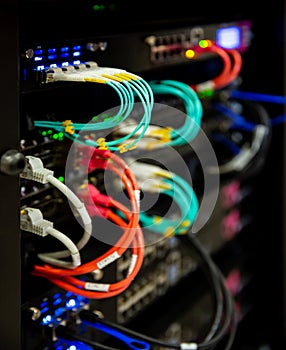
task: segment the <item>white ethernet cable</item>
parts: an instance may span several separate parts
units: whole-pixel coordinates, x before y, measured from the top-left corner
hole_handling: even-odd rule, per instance
[[[76,245],[73,243],[71,239],[61,232],[53,228],[53,223],[47,220],[44,220],[41,212],[39,209],[27,207],[21,211],[20,220],[20,227],[21,229],[38,235],[42,237],[49,235],[53,236],[66,246],[68,250],[69,254],[72,258],[72,262],[62,261],[55,259],[46,253],[38,254],[38,257],[43,261],[50,264],[63,267],[72,269],[82,264],[79,251]]]
[[[80,250],[87,244],[91,236],[92,230],[92,224],[91,219],[86,208],[84,204],[68,187],[53,176],[53,171],[48,169],[44,168],[43,164],[40,158],[35,157],[31,156],[26,156],[26,165],[19,177],[38,182],[43,184],[50,183],[64,194],[67,198],[73,205],[80,216],[84,227],[84,232],[82,237],[76,245],[77,249]],[[53,252],[45,253],[41,254],[41,258],[49,259],[53,265],[61,266],[65,266],[66,262],[59,259],[64,258],[71,256],[70,250],[64,250],[62,251]]]

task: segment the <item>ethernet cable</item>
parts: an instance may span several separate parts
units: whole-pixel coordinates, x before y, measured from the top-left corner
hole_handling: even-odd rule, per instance
[[[165,127],[150,124],[148,130],[144,133],[144,137],[137,146],[141,148],[150,149],[167,146],[178,146],[190,143],[196,136],[200,129],[203,112],[202,104],[197,94],[189,85],[179,81],[173,80],[162,80],[160,81],[150,81],[149,83],[154,95],[169,95],[177,97],[183,102],[186,115],[185,121],[183,125],[176,129],[171,126]],[[133,126],[130,120],[121,123],[121,125],[115,130],[114,135],[120,135],[128,134],[132,131]]]
[[[89,184],[80,187],[78,191],[78,196],[83,199],[90,216],[94,216],[98,215],[109,220],[122,228],[123,233],[113,246],[100,256],[70,271],[66,269],[62,269],[36,265],[32,273],[33,275],[46,278],[54,284],[63,289],[88,298],[100,299],[107,298],[120,294],[128,287],[140,270],[143,261],[144,253],[144,239],[142,230],[139,224],[139,207],[140,191],[134,174],[121,157],[108,150],[101,150],[91,147],[78,146],[82,153],[80,159],[81,165],[86,167],[88,173],[96,169],[102,169],[111,171],[119,177],[127,190],[130,206],[129,208],[112,198],[99,193],[93,185]],[[132,256],[127,276],[123,280],[113,283],[96,283],[80,279],[75,276],[91,274],[94,270],[101,270],[121,257],[131,246]],[[120,216],[117,212],[124,213]],[[125,219],[121,219],[123,215]]]
[[[214,42],[210,40],[200,40],[199,44],[194,47],[190,48],[194,51],[194,58],[197,59],[201,57],[206,54],[212,53],[218,55],[222,61],[223,67],[221,71],[218,75],[211,79],[207,81],[202,82],[198,84],[191,84],[192,88],[198,93],[200,97],[204,97],[211,96],[215,91],[220,90],[225,88],[235,81],[236,78],[238,77],[242,67],[242,57],[239,51],[234,49],[225,49],[220,47]]]
[[[50,235],[59,240],[62,244],[66,246],[68,254],[72,257],[72,262],[62,261],[54,259],[47,253],[37,254],[38,258],[45,262],[50,264],[67,268],[71,269],[75,268],[81,264],[81,259],[78,247],[73,243],[71,239],[61,232],[53,228],[53,223],[47,220],[44,220],[41,212],[39,209],[27,207],[21,211],[20,220],[20,226],[21,230],[27,231],[38,235],[44,237]]]
[[[97,329],[101,329],[110,335],[115,335],[127,344],[131,341],[126,341],[126,337],[132,338],[132,349],[151,349],[154,347],[183,350],[209,350],[218,346],[224,350],[230,350],[234,341],[237,329],[237,317],[233,298],[226,285],[224,277],[222,273],[198,239],[187,234],[185,244],[191,246],[203,263],[206,269],[206,273],[215,291],[216,301],[216,310],[215,314],[219,314],[219,319],[215,317],[206,335],[199,341],[194,340],[181,342],[176,344],[152,337],[142,333],[138,332],[127,327],[108,320],[104,317],[100,317],[95,311],[89,310],[83,310],[79,312],[79,318],[84,325]],[[92,342],[77,334],[76,339],[87,343],[93,346]],[[61,327],[60,331],[60,335],[71,334],[68,328]],[[222,341],[226,341],[222,348]]]
[[[229,92],[229,98],[230,98],[238,100],[244,100],[256,102],[261,103],[268,103],[275,104],[286,105],[286,96],[267,94],[253,92],[245,91],[234,90]],[[280,115],[273,118],[270,118],[270,122],[272,126],[275,126],[285,122],[286,120],[286,114],[284,113]]]
[[[175,173],[165,170],[158,166],[137,161],[129,160],[131,168],[137,179],[139,186],[143,192],[148,192],[162,194],[170,197],[177,205],[180,212],[177,218],[162,217],[157,215],[150,215],[146,212],[142,211],[140,213],[140,222],[143,228],[145,227],[152,231],[168,237],[174,235],[179,235],[188,233],[197,216],[199,207],[198,199],[191,185],[184,179]]]
[[[232,151],[233,155],[232,157],[217,167],[209,167],[205,170],[215,174],[218,172],[222,175],[238,174],[241,176],[249,176],[261,169],[265,161],[271,141],[272,129],[271,121],[267,111],[260,103],[249,101],[243,101],[242,105],[243,113],[247,113],[248,117],[236,112],[228,102],[222,103],[214,102],[211,103],[214,110],[229,119],[228,132],[237,131],[242,134],[242,138],[246,139],[242,145],[238,146],[230,139],[226,131],[222,134],[221,132],[215,131],[213,141],[223,143]]]
[[[80,200],[76,194],[72,191],[63,183],[54,177],[52,170],[44,168],[43,164],[41,159],[33,156],[25,156],[26,164],[24,170],[20,173],[20,177],[26,179],[38,182],[44,184],[49,183],[63,193],[72,204],[75,209],[77,213],[80,217],[84,228],[84,232],[80,240],[76,245],[77,249],[80,250],[87,244],[91,236],[92,230],[92,224],[91,219],[85,206]],[[60,259],[70,257],[70,250],[63,250],[63,251],[44,253],[40,255],[41,259],[48,261],[52,264],[58,266],[66,266],[66,262]]]
[[[127,274],[122,280],[111,283],[96,283],[89,278],[82,279],[76,277],[82,274],[86,276],[96,270],[102,270],[107,266],[122,256],[127,248],[116,249],[112,248],[101,256],[72,270],[55,269],[50,267],[34,266],[33,275],[46,278],[52,283],[65,290],[84,297],[92,299],[104,299],[116,296],[126,290],[140,271],[144,257],[144,243],[143,234],[139,225],[134,228],[135,234],[133,237],[131,244],[132,256]],[[127,228],[127,223],[117,215],[112,213],[111,211],[107,211],[106,217],[124,229],[125,240],[131,230]],[[126,208],[124,212],[126,214],[129,210]]]
[[[125,152],[134,148],[146,131],[150,123],[154,99],[153,93],[148,83],[141,77],[137,75],[118,68],[99,67],[95,62],[89,62],[80,65],[61,68],[52,68],[47,71],[47,82],[67,81],[72,82],[82,82],[106,84],[114,89],[119,96],[121,105],[118,112],[113,116],[109,116],[102,121],[97,122],[97,118],[93,117],[92,122],[86,124],[78,123],[74,123],[70,120],[62,122],[41,121],[39,120],[34,121],[35,126],[43,128],[52,128],[59,132],[62,132],[67,138],[85,145],[116,151]],[[143,108],[143,115],[141,120],[128,135],[123,136],[119,139],[107,141],[105,138],[94,139],[92,132],[100,130],[113,128],[127,118],[133,110],[135,97],[137,97],[141,103]],[[89,135],[83,135],[88,131]]]

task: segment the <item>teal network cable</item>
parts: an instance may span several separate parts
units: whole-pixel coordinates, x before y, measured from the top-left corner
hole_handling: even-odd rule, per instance
[[[134,162],[131,166],[139,185],[143,191],[163,194],[169,196],[177,205],[178,212],[175,218],[170,218],[166,216],[150,215],[145,211],[140,211],[140,222],[143,227],[147,228],[151,231],[161,234],[168,237],[174,235],[179,235],[188,233],[197,216],[199,208],[199,203],[195,192],[189,182],[180,176],[156,166],[140,162]]]
[[[196,136],[200,130],[203,111],[202,103],[197,93],[193,89],[192,87],[185,83],[173,80],[163,80],[159,81],[150,81],[149,85],[154,95],[170,95],[178,98],[184,103],[186,117],[183,125],[176,129],[171,126],[168,127],[152,124],[152,120],[141,141],[143,142],[138,143],[138,147],[145,149],[151,149],[166,146],[181,146],[190,143]],[[115,132],[118,135],[130,134],[133,127],[129,120],[123,122]],[[156,117],[153,110],[152,118]],[[170,123],[172,126],[172,122],[170,119]]]
[[[191,142],[196,136],[200,128],[203,111],[202,104],[197,94],[189,85],[182,82],[171,80],[163,80],[161,81],[155,81],[149,82],[152,90],[155,95],[162,94],[166,94],[175,96],[182,100],[184,104],[185,108],[186,116],[185,123],[179,128],[175,130],[171,130],[170,141],[165,144],[171,146],[177,146],[185,144]]]
[[[147,82],[137,75],[129,73],[121,69],[109,68],[104,68],[93,65],[89,68],[90,65],[85,65],[85,69],[70,70],[64,71],[59,68],[54,68],[47,73],[49,82],[60,81],[71,81],[101,83],[108,85],[116,91],[120,100],[120,106],[118,112],[112,116],[105,113],[101,116],[95,116],[90,123],[73,123],[70,119],[62,122],[35,120],[34,123],[35,127],[54,129],[55,131],[63,133],[64,136],[72,140],[85,145],[97,147],[101,149],[108,149],[114,152],[118,150],[122,153],[135,147],[138,142],[144,135],[150,123],[154,100],[153,92]],[[113,128],[124,121],[130,114],[134,108],[135,100],[136,96],[142,104],[143,108],[143,115],[141,120],[131,132],[123,137],[108,141],[102,137],[95,139],[91,136],[95,131]],[[92,133],[89,135],[84,133]]]

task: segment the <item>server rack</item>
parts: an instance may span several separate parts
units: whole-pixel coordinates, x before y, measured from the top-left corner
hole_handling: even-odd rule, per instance
[[[7,225],[7,230],[11,230],[13,226],[16,232],[15,237],[15,241],[9,239],[8,243],[3,237],[4,246],[7,247],[8,244],[7,252],[11,250],[15,251],[15,245],[16,247],[16,256],[19,257],[19,245],[20,241],[18,240],[20,235],[18,237],[19,231],[19,223],[14,219],[18,217],[19,200],[18,202],[18,187],[19,185],[17,176],[11,176],[3,175],[2,174],[4,187],[3,189],[7,190],[7,186],[12,184],[9,193],[14,193],[15,197],[17,200],[18,205],[16,207],[14,201],[13,202],[7,213],[8,205],[5,204],[0,212],[4,214],[3,217],[3,222],[7,222],[7,217],[12,219],[11,223],[10,220]],[[3,319],[3,327],[8,330],[12,327],[13,322],[13,330],[15,330],[15,320],[19,321],[20,318],[19,313],[20,305],[14,302],[16,301],[20,301],[19,291],[20,287],[19,283],[20,281],[19,269],[20,261],[15,259],[15,266],[12,265],[13,270],[13,274],[11,274],[10,265],[7,272],[7,277],[13,275],[13,278],[8,278],[9,282],[13,283],[14,287],[13,290],[16,291],[17,295],[13,295],[9,294],[10,303],[6,302],[6,298],[3,304],[3,311],[4,309],[3,315],[5,315]],[[4,31],[8,26],[11,31],[6,33],[11,33],[11,40],[7,41],[7,35],[3,40],[3,45],[7,48],[7,43],[12,45],[13,50],[10,50],[11,56],[7,62],[9,62],[11,67],[11,62],[16,64],[13,64],[12,71],[16,79],[14,80],[18,81],[18,73],[19,75],[18,67],[19,63],[18,40],[18,24],[17,26],[18,17],[16,9],[11,8],[4,16],[3,21]],[[10,136],[5,139],[4,146],[2,152],[5,152],[7,148],[6,145],[9,145],[8,149],[17,149],[18,136],[18,132],[17,127],[15,128],[14,122],[18,122],[18,118],[15,118],[15,115],[18,115],[18,110],[14,110],[15,111],[11,114],[10,102],[7,108],[7,114],[11,115],[11,119],[7,118],[12,124],[10,128],[7,125],[7,130],[11,130],[12,134],[5,133],[5,137]],[[14,102],[18,101],[19,91],[17,90],[18,86],[14,86],[14,88],[11,92],[11,97]],[[9,337],[7,340],[7,345],[11,346],[11,341],[15,341],[18,345],[19,338],[13,336],[13,339]],[[7,71],[7,82],[8,84],[12,82],[11,76],[7,69],[4,73],[4,75]],[[271,179],[273,173],[265,171],[264,175],[267,179]],[[258,86],[250,84],[257,80],[255,80],[249,76],[249,86],[255,88]],[[278,131],[279,138],[277,147],[280,151],[281,147],[280,141],[281,139],[280,131]],[[280,282],[275,279],[271,281],[279,288],[281,287]],[[274,267],[278,267],[281,262],[279,258],[274,265]],[[13,14],[11,19],[9,16],[9,21],[5,21],[8,13]],[[276,91],[280,93],[282,91],[280,84]],[[274,246],[273,249],[277,248],[277,240],[276,242],[272,242]],[[269,310],[269,304],[268,306],[268,315],[273,315],[271,310]],[[11,53],[17,51],[17,58]],[[276,17],[272,18],[273,22],[270,22],[275,24]],[[276,337],[276,330],[273,330],[273,336]],[[11,104],[17,109],[17,103]],[[262,176],[261,181],[263,182],[266,178]],[[15,274],[19,276],[19,279],[14,278]],[[277,225],[277,230],[280,231],[280,227],[281,226]],[[3,332],[3,334],[7,334],[7,338],[9,333],[7,330],[7,332]],[[275,16],[279,14],[279,10],[276,11]],[[10,213],[14,213],[16,215],[11,217]],[[271,77],[269,77],[269,83],[271,84]],[[261,25],[261,22],[257,21],[258,25]],[[276,148],[274,148],[274,152],[276,156]],[[12,248],[9,245],[15,243]],[[6,315],[10,315],[11,317],[6,318]],[[20,321],[18,324],[20,332]],[[11,324],[9,325],[10,322],[6,323],[11,319]],[[279,183],[282,183],[282,179],[280,179]],[[13,306],[11,315],[11,305]],[[283,318],[280,314],[279,319]],[[6,98],[3,103],[7,102]],[[270,165],[275,166],[276,163]],[[3,267],[7,265],[3,263]],[[281,233],[282,238],[284,233]],[[259,70],[257,74],[259,77]],[[275,297],[276,293],[272,296]],[[279,49],[278,51],[279,55],[280,53]],[[284,84],[281,80],[281,84]],[[7,307],[8,303],[9,305],[8,309]],[[268,322],[266,325],[270,325]],[[3,342],[6,342],[5,338]],[[5,253],[6,249],[3,250]],[[250,59],[252,58],[250,54]],[[264,244],[267,246],[267,243]],[[279,346],[279,343],[276,345]],[[279,327],[278,322],[277,325]],[[6,226],[5,229],[6,232]],[[16,328],[17,331],[17,325]]]
[[[1,92],[2,119],[7,131],[2,135],[1,148],[1,192],[3,196],[1,203],[1,220],[2,224],[1,235],[1,258],[3,282],[3,294],[1,297],[1,341],[4,347],[11,346],[11,348],[20,349],[21,340],[20,339],[20,291],[21,287],[20,266],[20,243],[18,213],[19,200],[17,187],[19,186],[19,181],[15,171],[16,162],[9,156],[11,149],[13,153],[18,149],[19,126],[18,122],[19,104],[19,52],[18,39],[19,35],[18,14],[16,10],[16,2],[12,1],[1,3],[1,37],[0,35],[2,57],[1,58],[1,64],[6,67],[3,71]]]

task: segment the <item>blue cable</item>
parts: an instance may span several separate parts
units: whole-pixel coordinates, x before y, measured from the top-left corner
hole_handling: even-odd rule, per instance
[[[213,134],[212,137],[213,140],[222,144],[228,148],[233,154],[234,155],[238,155],[241,151],[241,149],[233,142],[223,134]]]
[[[283,115],[280,115],[274,118],[270,119],[271,125],[273,126],[286,122],[286,114],[281,114]]]
[[[286,104],[286,98],[285,96],[273,95],[259,93],[247,92],[239,91],[235,90],[230,92],[230,97],[235,98],[249,100],[262,102],[266,102],[280,104]]]
[[[234,129],[239,129],[251,132],[253,132],[253,131],[257,125],[258,124],[254,123],[248,121],[242,116],[234,112],[229,108],[221,104],[216,103],[214,106],[217,111],[229,117],[233,122],[230,127]]]
[[[95,328],[108,334],[120,340],[126,344],[130,349],[137,350],[150,350],[150,344],[144,341],[133,338],[121,332],[120,331],[108,326],[101,323],[94,323],[84,320],[83,322],[87,324],[89,326],[93,328]]]

